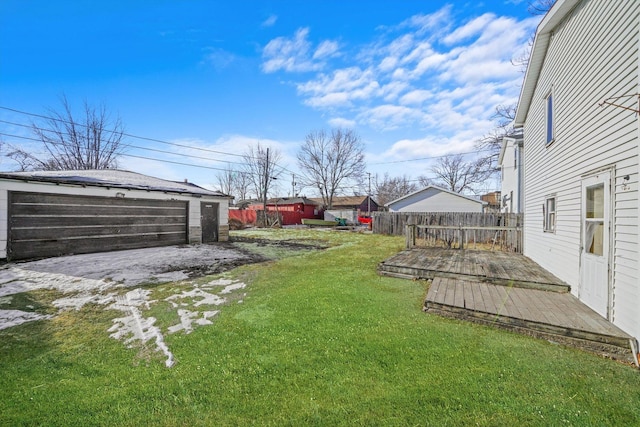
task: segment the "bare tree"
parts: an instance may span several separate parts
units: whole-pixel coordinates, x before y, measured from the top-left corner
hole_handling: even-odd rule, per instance
[[[233,195],[235,188],[235,177],[237,173],[228,165],[225,169],[220,171],[216,174],[217,186],[221,192],[227,195]]]
[[[527,11],[532,15],[545,15],[553,6],[556,2],[556,0],[532,0],[528,2],[528,6]]]
[[[278,179],[282,171],[281,167],[278,171],[277,163],[281,161],[281,155],[278,151],[262,146],[259,142],[255,147],[251,146],[244,155],[245,167],[245,172],[256,194],[263,203],[263,209],[266,213],[266,205],[269,192],[272,187],[272,181]]]
[[[477,149],[488,152],[483,158],[488,165],[495,170],[497,167],[497,162],[501,148],[503,138],[507,136],[513,136],[522,131],[514,129],[513,124],[515,117],[517,104],[511,104],[509,105],[497,105],[495,113],[492,117],[496,122],[496,127],[494,128],[475,143]]]
[[[104,169],[117,167],[117,159],[123,150],[124,127],[119,117],[112,119],[104,104],[97,108],[89,105],[85,100],[83,110],[83,118],[76,120],[66,96],[61,97],[61,111],[50,109],[50,116],[40,124],[32,123],[32,129],[38,140],[41,141],[47,154],[47,158],[42,158],[23,149],[14,147],[6,155],[18,162],[23,169],[56,170],[73,170]]]
[[[434,184],[432,179],[429,178],[425,176],[422,175],[418,177],[418,185],[421,187],[426,187]]]
[[[360,138],[352,129],[333,129],[329,135],[325,130],[313,131],[307,134],[303,145],[297,155],[299,168],[302,172],[304,184],[318,189],[326,206],[331,210],[334,196],[343,190],[347,183],[361,184],[365,173],[364,146]]]
[[[410,178],[405,175],[401,177],[390,177],[388,173],[385,173],[382,180],[378,180],[377,174],[375,181],[375,188],[376,200],[380,205],[384,205],[392,201],[407,195],[417,190],[417,186],[416,183],[411,181]]]
[[[486,158],[481,158],[477,160],[468,162],[464,161],[463,156],[458,154],[440,158],[431,168],[431,172],[436,176],[435,184],[454,192],[459,193],[468,191],[475,192],[475,185],[484,183],[490,177],[492,172],[490,164]]]
[[[246,200],[249,195],[251,184],[251,180],[249,176],[246,172],[239,172],[235,178],[235,191],[237,192],[238,200]]]

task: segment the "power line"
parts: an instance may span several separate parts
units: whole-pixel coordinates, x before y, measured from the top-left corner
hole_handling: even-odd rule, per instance
[[[199,147],[190,146],[185,144],[174,143],[158,139],[134,135],[122,132],[123,136],[154,142],[156,142],[177,147],[186,148],[219,154],[230,155],[228,156],[245,157],[241,154],[231,153]],[[78,125],[84,127],[88,127],[85,125],[68,121],[58,118],[43,115],[32,113],[3,106],[0,106],[1,109],[17,113],[49,120],[57,121],[62,123]],[[114,132],[112,129],[107,131]]]
[[[135,145],[126,143],[118,144],[124,147],[129,147],[137,149],[146,150],[161,153],[197,159],[241,165],[242,163],[223,160],[206,157],[191,155],[183,153],[169,151],[145,147]],[[36,129],[45,132],[57,132],[53,130],[12,122],[0,119],[0,122],[23,127]],[[57,145],[70,146],[72,145],[62,142],[57,142],[50,141],[46,143]],[[39,139],[28,138],[38,142],[43,142]],[[70,137],[70,134],[61,132],[59,133]],[[20,138],[17,134],[12,136]]]
[[[248,155],[242,154],[238,154],[187,145],[185,144],[174,143],[154,138],[145,137],[122,132],[121,134],[128,137],[183,148],[218,154],[238,157],[246,159]],[[36,117],[63,123],[76,125],[84,127],[88,127],[87,125],[72,122],[62,119],[29,112],[0,105],[0,109],[33,117]],[[161,150],[142,147],[125,144],[134,148],[143,149],[151,151],[160,152],[207,160],[223,162],[233,164],[243,164],[241,163],[214,159],[170,152],[166,152]],[[292,172],[287,168],[274,162],[274,165],[279,167],[284,171]],[[18,124],[2,120],[0,120],[6,123],[12,124],[25,127],[30,127],[23,124]],[[30,139],[14,135],[6,135],[26,139]],[[105,130],[108,132],[115,133],[115,130]],[[33,141],[41,142],[39,139]],[[189,163],[184,165],[191,166]],[[155,161],[161,161],[159,158]],[[219,168],[212,168],[217,170]]]
[[[163,163],[167,163],[187,166],[200,168],[205,169],[221,171],[229,171],[226,169],[218,168],[209,166],[197,165],[189,163],[180,162],[162,159],[153,158],[149,157],[121,153],[120,156],[127,157],[149,160]],[[39,139],[4,133],[0,131],[0,135],[32,141],[41,142]],[[243,171],[235,170],[229,170],[232,172],[240,173],[244,173]],[[58,145],[56,142],[51,144]]]
[[[474,154],[482,152],[494,151],[490,149],[480,149],[475,151],[469,152],[464,152],[442,155],[426,157],[402,160],[383,162],[367,163],[370,165],[381,165],[401,163],[412,162],[416,161],[429,160],[440,158],[443,158],[454,155],[463,155]]]

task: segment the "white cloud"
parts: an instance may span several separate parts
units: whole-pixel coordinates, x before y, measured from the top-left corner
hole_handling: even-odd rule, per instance
[[[327,41],[329,40],[321,42],[313,55],[313,59],[321,59],[334,56],[338,53],[339,48],[339,44],[334,41]]]
[[[356,125],[356,121],[339,117],[338,117],[328,120],[329,125],[334,128],[354,128]]]
[[[484,28],[495,19],[495,14],[487,13],[470,21],[465,25],[456,29],[450,34],[443,38],[444,43],[449,44],[457,43],[481,33]]]
[[[429,99],[433,97],[433,95],[430,91],[426,90],[414,90],[407,93],[400,98],[399,103],[405,105],[409,104],[412,105],[420,104]]]
[[[312,63],[308,57],[311,44],[306,39],[309,32],[309,28],[300,28],[296,33],[292,40],[285,37],[279,37],[270,41],[263,50],[263,57],[267,60],[263,63],[262,70],[268,73],[277,71],[282,69],[289,72],[298,71],[311,71],[320,69],[319,65]]]
[[[396,129],[406,122],[420,120],[424,114],[421,111],[403,106],[391,105],[387,104],[385,105],[381,105],[373,108],[367,109],[358,115],[357,119],[359,122],[366,123],[378,130],[391,130]]]
[[[306,70],[315,72],[311,78],[295,82],[297,92],[304,104],[328,114],[331,126],[350,127],[358,125],[360,131],[382,131],[394,134],[399,139],[384,156],[403,159],[419,156],[438,155],[473,149],[474,142],[495,127],[492,118],[496,105],[516,102],[523,74],[509,62],[512,57],[523,50],[541,17],[519,20],[489,13],[458,23],[452,6],[448,5],[431,14],[413,16],[396,26],[382,29],[377,38],[366,45],[354,47],[327,40],[313,46],[308,40],[309,30],[302,27],[293,37],[273,39],[263,50],[265,72]],[[327,66],[341,60],[341,66],[325,71]]]
[[[325,67],[324,59],[338,55],[339,43],[332,41],[322,41],[311,55],[312,43],[308,41],[309,28],[299,28],[296,32],[293,38],[279,37],[269,41],[263,50],[262,55],[264,61],[262,65],[262,70],[266,73],[272,73],[281,70],[289,72],[301,72],[318,71]]]
[[[404,81],[400,80],[394,80],[380,87],[380,95],[384,101],[388,103],[396,101],[399,97],[401,93],[409,89],[410,87],[408,83]]]
[[[419,14],[411,17],[400,24],[400,28],[406,27],[415,28],[418,35],[420,35],[431,32],[443,31],[450,27],[451,19],[451,15],[452,5],[446,5],[432,14]]]
[[[317,107],[334,107],[347,106],[351,105],[351,101],[368,99],[378,91],[380,86],[374,78],[374,72],[370,69],[363,70],[358,67],[351,67],[335,71],[330,75],[326,75],[322,74],[316,79],[297,86],[298,92],[310,96],[305,102],[308,106]]]
[[[262,22],[261,26],[264,27],[269,27],[274,26],[279,16],[271,14],[266,20]]]
[[[236,59],[233,54],[220,48],[208,48],[205,56],[204,61],[219,70],[225,68],[231,64]]]

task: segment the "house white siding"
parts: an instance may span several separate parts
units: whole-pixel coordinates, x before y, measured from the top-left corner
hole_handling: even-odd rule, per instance
[[[512,213],[519,213],[523,210],[522,197],[522,182],[523,178],[522,149],[516,138],[504,138],[503,142],[504,146],[501,152],[500,160],[501,172],[501,212]]]
[[[584,0],[579,2],[553,30],[524,124],[525,177],[524,182],[525,208],[524,253],[545,268],[572,286],[572,293],[580,296],[580,261],[582,196],[581,183],[584,177],[595,172],[609,170],[612,178],[611,192],[610,321],[629,333],[640,337],[640,294],[638,278],[638,168],[639,122],[637,113],[612,105],[598,106],[605,99],[622,106],[637,110],[638,100],[639,84],[638,58],[640,18],[640,3],[636,0]],[[555,139],[551,145],[545,145],[545,97],[553,92]],[[543,204],[548,196],[556,197],[556,232],[543,232]]]
[[[428,187],[424,189],[411,194],[405,197],[389,203],[388,206],[391,212],[483,212],[483,202],[459,195],[434,187]]]

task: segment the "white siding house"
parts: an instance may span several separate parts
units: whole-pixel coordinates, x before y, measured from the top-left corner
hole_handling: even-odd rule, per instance
[[[524,176],[523,171],[523,141],[521,137],[503,137],[502,144],[498,162],[501,169],[501,212],[510,213],[521,213],[523,208],[523,193],[522,189]]]
[[[428,186],[420,190],[386,204],[390,212],[483,212],[483,206],[487,203],[445,189],[434,186]]]
[[[516,114],[515,124],[524,130],[524,254],[572,286],[571,291],[586,304],[629,334],[640,337],[640,293],[638,261],[639,159],[639,90],[640,0],[558,0],[538,27]]]

